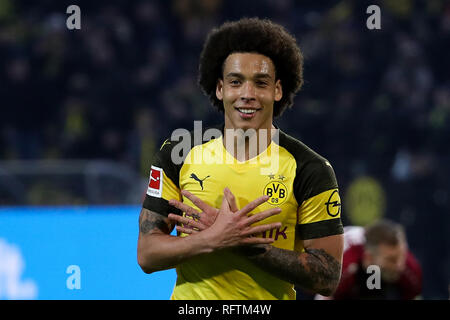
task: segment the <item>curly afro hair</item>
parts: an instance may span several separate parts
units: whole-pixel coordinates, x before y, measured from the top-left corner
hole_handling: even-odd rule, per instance
[[[287,32],[283,27],[266,19],[250,18],[244,18],[237,21],[225,23],[221,26],[212,30],[208,35],[200,57],[198,83],[213,105],[223,112],[224,110],[223,103],[216,96],[216,89],[217,81],[223,77],[223,63],[231,53],[242,52],[259,53],[270,58],[275,65],[276,80],[280,79],[283,91],[282,100],[274,102],[274,117],[281,115],[286,108],[292,106],[295,94],[299,91],[303,83],[303,56],[294,37]]]

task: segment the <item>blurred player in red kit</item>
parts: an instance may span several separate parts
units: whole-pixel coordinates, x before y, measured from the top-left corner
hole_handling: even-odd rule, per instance
[[[338,287],[332,298],[337,299],[368,299],[391,300],[401,300],[414,299],[420,295],[422,288],[422,270],[417,260],[408,248],[405,232],[401,226],[389,220],[381,220],[365,228],[352,226],[345,228],[345,236],[342,276]],[[381,273],[381,279],[379,289],[375,288],[370,289],[367,282],[372,273],[366,270],[371,265],[379,266]]]

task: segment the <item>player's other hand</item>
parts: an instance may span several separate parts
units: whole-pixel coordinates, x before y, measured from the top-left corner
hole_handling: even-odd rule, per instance
[[[189,234],[204,230],[212,225],[216,219],[219,209],[210,206],[197,197],[186,190],[182,190],[181,193],[193,203],[197,207],[203,211],[199,211],[188,205],[175,199],[169,200],[169,204],[175,207],[185,213],[185,217],[171,213],[168,215],[168,219],[178,224],[176,227],[177,231],[184,233]]]
[[[253,227],[253,224],[263,221],[268,218],[281,212],[281,208],[272,208],[249,216],[249,213],[263,203],[268,200],[268,196],[262,196],[251,202],[241,209],[233,212],[237,207],[234,200],[234,195],[232,199],[229,194],[225,189],[223,200],[215,221],[211,226],[203,231],[203,235],[213,249],[220,249],[245,245],[266,244],[270,244],[274,242],[274,238],[268,238],[256,237],[256,235],[274,229],[281,227],[281,222],[262,224]]]
[[[263,196],[256,199],[248,204],[243,208],[239,210],[236,204],[235,197],[227,187],[224,191],[224,198],[220,209],[213,208],[205,203],[197,197],[186,191],[182,191],[182,194],[192,201],[198,208],[202,210],[201,212],[183,203],[176,200],[170,200],[169,203],[185,213],[185,217],[173,214],[169,214],[168,218],[176,223],[183,224],[176,227],[177,231],[189,234],[196,233],[207,229],[217,224],[214,230],[223,230],[220,232],[226,232],[229,237],[223,238],[217,237],[219,247],[225,247],[242,244],[265,244],[272,243],[274,239],[268,238],[257,238],[253,235],[280,227],[280,223],[274,223],[252,227],[252,224],[256,223],[281,212],[280,208],[272,208],[250,216],[247,215],[267,200],[269,196]],[[223,214],[220,220],[217,218]]]
[[[193,203],[198,208],[202,210],[199,211],[188,205],[175,199],[169,200],[169,204],[175,207],[186,214],[183,216],[171,213],[168,216],[169,220],[177,224],[176,230],[183,233],[190,234],[204,230],[212,225],[216,219],[219,209],[213,207],[205,203],[199,198],[186,190],[182,190],[181,193]],[[235,199],[235,197],[227,186],[224,191],[224,196],[227,200],[230,206],[231,211],[235,212],[239,211]],[[261,204],[267,201],[268,196],[263,196],[254,200],[253,202],[248,204],[245,208],[251,211]]]

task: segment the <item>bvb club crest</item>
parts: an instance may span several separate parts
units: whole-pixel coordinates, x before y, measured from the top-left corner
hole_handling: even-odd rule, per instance
[[[269,196],[269,198],[267,202],[272,205],[279,205],[285,202],[287,198],[287,187],[280,181],[271,181],[265,186],[263,194]]]

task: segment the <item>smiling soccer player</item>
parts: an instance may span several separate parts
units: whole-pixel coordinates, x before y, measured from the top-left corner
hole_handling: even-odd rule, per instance
[[[219,135],[192,145],[181,164],[173,162],[172,152],[179,142],[172,140],[164,145],[155,156],[150,176],[154,178],[150,182],[139,220],[138,262],[145,273],[176,267],[177,281],[171,299],[296,299],[294,285],[325,295],[331,295],[338,284],[341,271],[343,240],[343,229],[340,217],[341,207],[337,183],[333,169],[328,161],[298,140],[275,128],[272,120],[293,104],[293,98],[302,86],[303,57],[295,39],[282,27],[268,20],[242,19],[227,23],[209,33],[200,58],[199,84],[214,106],[224,114],[224,123],[220,128]],[[169,235],[176,223],[178,236]],[[258,146],[256,155],[251,153],[252,147],[255,142]],[[221,161],[231,155],[234,162]],[[245,152],[238,153],[240,146]],[[266,174],[260,169],[269,169]]]

